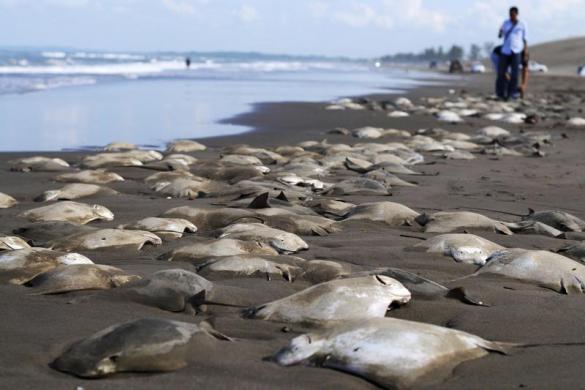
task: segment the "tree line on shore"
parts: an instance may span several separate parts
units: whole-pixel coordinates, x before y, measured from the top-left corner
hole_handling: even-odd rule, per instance
[[[436,48],[434,47],[427,48],[418,53],[398,53],[381,57],[381,62],[418,62],[441,61],[461,60],[466,59],[473,61],[477,61],[490,56],[495,45],[491,42],[486,42],[481,46],[474,44],[470,45],[467,53],[463,46],[453,45],[447,50],[440,46]]]

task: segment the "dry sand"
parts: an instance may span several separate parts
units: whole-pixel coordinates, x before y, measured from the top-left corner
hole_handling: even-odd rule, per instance
[[[530,47],[530,54],[531,58],[541,63],[545,64],[549,67],[549,71],[553,74],[568,75],[576,75],[578,67],[585,64],[585,37],[577,37],[568,39],[543,43]]]
[[[73,389],[81,385],[84,389],[285,388],[373,388],[372,384],[354,376],[331,370],[307,367],[282,368],[263,360],[304,329],[293,325],[291,333],[282,333],[283,324],[241,319],[236,308],[219,308],[214,311],[215,327],[240,341],[227,344],[218,356],[193,354],[189,367],[167,374],[123,374],[100,380],[82,380],[51,369],[49,364],[68,344],[113,324],[142,317],[159,317],[194,322],[187,314],[174,314],[137,304],[94,300],[78,304],[67,303],[74,297],[92,293],[80,293],[55,296],[31,296],[25,287],[2,285],[0,305],[0,387],[8,389]],[[529,128],[567,134],[568,138],[554,143],[546,158],[514,158],[492,159],[484,155],[473,161],[446,161],[427,156],[427,161],[435,163],[418,168],[437,176],[416,177],[419,187],[393,187],[393,197],[350,196],[346,199],[355,203],[386,200],[400,202],[419,211],[452,210],[459,208],[477,207],[523,214],[528,209],[563,209],[585,218],[585,159],[585,131],[535,126]],[[488,339],[521,343],[542,343],[585,342],[585,297],[568,296],[520,282],[493,277],[482,277],[459,282],[493,306],[489,307],[470,306],[455,300],[415,301],[388,314],[393,317],[427,322],[467,331]],[[231,121],[256,127],[256,131],[238,136],[201,140],[212,149],[195,155],[202,159],[216,157],[222,146],[245,143],[257,146],[273,146],[326,138],[332,142],[356,143],[352,137],[326,135],[325,131],[338,126],[353,128],[369,125],[412,130],[440,125],[430,116],[393,119],[378,111],[324,111],[322,103],[260,104],[257,111]],[[451,378],[435,387],[454,389],[487,388],[582,388],[585,381],[585,346],[544,346],[520,350],[510,356],[492,355],[460,365]],[[400,235],[415,232],[414,228],[391,228],[375,223],[355,222],[341,232],[324,237],[306,237],[311,249],[300,254],[306,259],[321,258],[343,260],[359,267],[376,266],[401,267],[437,281],[450,280],[473,272],[474,266],[454,263],[450,258],[403,251],[418,241]],[[165,200],[151,192],[141,180],[153,172],[135,168],[114,169],[129,180],[112,185],[121,195],[81,200],[88,203],[99,203],[114,211],[116,220],[108,223],[92,223],[93,226],[114,226],[144,217],[157,215],[174,206],[207,204],[214,200]],[[27,223],[15,215],[38,205],[31,200],[42,191],[60,186],[51,180],[55,173],[10,173],[6,162],[18,155],[6,153],[0,155],[0,190],[16,197],[21,202],[15,208],[0,211],[0,232],[8,233]],[[187,263],[166,263],[155,259],[159,255],[187,240],[135,252],[115,251],[86,254],[96,262],[117,266],[129,272],[146,275],[161,269],[180,267],[191,269]],[[308,286],[303,282],[268,281],[258,278],[216,280],[220,284],[241,287],[251,301],[259,303],[287,295]],[[531,235],[503,236],[485,233],[486,238],[507,246],[548,249],[560,247],[563,241]],[[537,78],[532,90],[540,94],[571,89],[581,100],[585,97],[585,83],[559,78]],[[483,93],[491,90],[492,79],[481,77],[455,86]],[[472,119],[464,125],[441,125],[450,130],[468,132],[493,123],[480,119]],[[413,98],[445,95],[448,86],[419,88],[408,95]],[[81,153],[54,153],[70,162],[79,161]],[[516,218],[505,214],[485,212],[488,216],[508,220]],[[508,126],[515,132],[524,126]]]

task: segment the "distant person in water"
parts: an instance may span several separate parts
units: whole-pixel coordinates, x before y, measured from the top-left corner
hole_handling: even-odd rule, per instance
[[[517,97],[519,93],[518,87],[520,68],[521,63],[526,69],[528,64],[527,39],[526,25],[523,21],[519,20],[519,11],[517,7],[512,7],[509,11],[509,19],[504,22],[499,31],[499,38],[504,38],[497,63],[498,64],[496,86],[496,93],[498,97],[504,100]],[[509,70],[509,80],[506,76]],[[527,76],[522,82],[527,81]]]
[[[189,69],[191,65],[191,61],[190,57],[186,57],[185,62],[186,68]]]

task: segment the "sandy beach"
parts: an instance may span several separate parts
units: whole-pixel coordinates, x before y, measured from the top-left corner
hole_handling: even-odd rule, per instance
[[[251,389],[298,388],[315,389],[330,388],[365,389],[377,386],[359,377],[330,369],[304,366],[282,367],[266,359],[308,328],[300,325],[241,318],[241,307],[211,306],[205,314],[173,313],[133,302],[117,300],[102,292],[86,291],[52,295],[32,295],[28,287],[2,284],[0,306],[3,317],[1,322],[0,387],[8,389],[97,389],[124,388],[129,389],[240,388]],[[328,197],[356,204],[385,201],[398,202],[421,213],[470,210],[501,221],[516,221],[529,210],[563,210],[585,219],[584,130],[564,126],[568,116],[585,116],[585,79],[545,76],[532,78],[528,102],[544,99],[563,108],[558,117],[530,125],[501,123],[478,117],[466,117],[463,124],[439,123],[433,115],[414,114],[403,118],[390,118],[384,110],[326,110],[327,103],[262,103],[255,110],[224,122],[255,128],[250,132],[239,135],[198,140],[209,148],[205,151],[189,153],[202,163],[215,160],[229,147],[241,144],[265,148],[326,140],[332,144],[405,142],[405,138],[390,135],[372,141],[328,132],[335,128],[355,129],[366,126],[414,131],[440,127],[448,131],[474,134],[480,128],[493,125],[503,127],[516,136],[525,131],[543,131],[552,135],[552,143],[544,148],[545,157],[497,156],[474,153],[475,160],[447,160],[434,153],[423,152],[425,162],[410,167],[424,175],[398,175],[401,179],[418,184],[413,187],[392,186],[390,196],[349,195]],[[582,322],[585,318],[583,295],[565,295],[530,283],[488,274],[449,283],[476,271],[476,265],[458,263],[440,254],[413,252],[405,249],[434,234],[421,232],[420,226],[392,227],[380,222],[354,221],[343,225],[341,231],[322,236],[303,236],[310,249],[295,254],[307,260],[323,259],[341,262],[355,272],[390,266],[403,269],[453,288],[461,287],[490,306],[468,305],[456,299],[416,299],[387,313],[389,317],[418,321],[465,331],[489,340],[535,345],[506,355],[494,354],[460,364],[449,378],[430,387],[447,389],[512,388],[579,388],[584,379],[585,341]],[[147,316],[194,323],[207,318],[217,330],[235,339],[215,347],[189,351],[188,366],[170,373],[124,373],[97,380],[81,379],[52,369],[49,364],[70,344],[114,324]],[[114,227],[146,217],[155,217],[177,206],[212,207],[224,198],[168,199],[151,189],[143,180],[157,171],[135,167],[115,167],[107,170],[120,174],[126,181],[106,185],[120,194],[88,197],[76,201],[105,206],[116,215],[112,222],[90,222],[92,227]],[[33,201],[41,192],[63,186],[52,179],[61,172],[11,172],[9,161],[39,153],[1,153],[0,158],[0,191],[13,196],[19,203],[13,207],[0,210],[0,233],[8,235],[30,223],[17,215],[24,211],[44,205]],[[131,274],[147,277],[158,270],[177,268],[196,270],[189,262],[169,262],[156,259],[162,254],[209,236],[212,232],[200,230],[197,234],[138,250],[78,251],[97,263],[118,267]],[[205,277],[230,291],[244,306],[260,304],[287,296],[311,286],[309,281],[259,277],[231,277],[212,274]],[[471,96],[488,96],[492,89],[492,75],[480,75],[411,90],[405,96],[419,105],[428,97],[458,96],[464,91]],[[573,241],[533,234],[504,235],[482,231],[482,237],[509,248],[555,250]],[[347,169],[334,169],[320,179],[331,184],[359,174]],[[80,152],[41,153],[63,159],[75,167],[87,154]],[[368,95],[370,101],[394,100],[398,95]]]

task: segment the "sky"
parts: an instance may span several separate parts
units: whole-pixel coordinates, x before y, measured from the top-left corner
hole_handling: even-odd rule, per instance
[[[575,36],[585,36],[585,0],[289,0],[0,0],[0,47],[64,47],[116,51],[257,51],[269,53],[306,54],[368,58],[399,52],[418,52],[426,47],[457,44],[467,47],[472,43],[497,42],[497,31],[511,5],[517,5],[520,9],[521,18],[527,22],[529,44]]]

